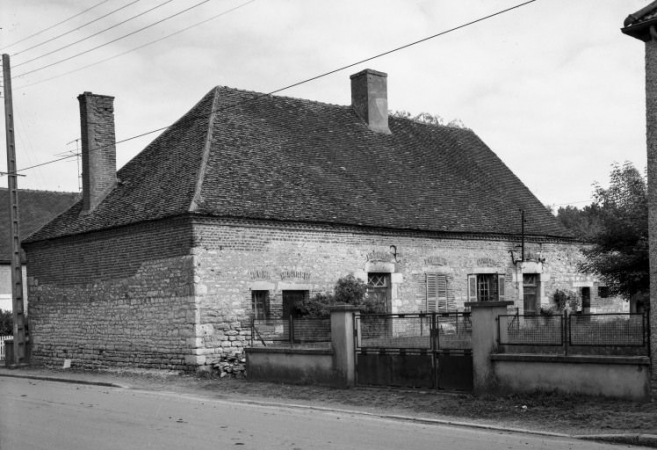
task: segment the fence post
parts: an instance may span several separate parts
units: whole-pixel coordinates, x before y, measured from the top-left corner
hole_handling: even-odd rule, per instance
[[[473,384],[475,394],[485,393],[496,388],[496,380],[490,355],[498,350],[497,339],[498,330],[496,318],[507,313],[507,306],[513,305],[513,301],[497,301],[495,302],[471,302],[465,303],[465,307],[471,307],[472,335],[473,375]]]
[[[431,347],[433,352],[436,352],[440,348],[439,343],[439,334],[438,323],[437,319],[436,312],[432,312],[431,327]]]
[[[568,310],[564,310],[562,320],[563,320],[562,325],[562,335],[564,350],[564,355],[567,356],[569,351],[570,337],[571,334],[570,331],[571,320],[568,313]]]
[[[651,347],[651,334],[650,313],[650,308],[647,308],[643,313],[645,318],[644,323],[644,328],[643,333],[644,337],[647,341],[647,355],[652,358]],[[653,367],[655,363],[653,360]],[[655,370],[657,369],[652,369]]]
[[[290,313],[288,320],[288,326],[289,334],[288,338],[291,345],[294,344],[294,322],[293,317]]]
[[[352,305],[337,305],[329,308],[331,315],[331,344],[333,352],[333,370],[335,374],[337,388],[347,388],[355,386],[356,358],[356,353],[354,337],[354,314],[360,310]]]

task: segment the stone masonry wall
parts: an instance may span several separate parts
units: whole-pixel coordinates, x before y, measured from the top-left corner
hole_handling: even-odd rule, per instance
[[[592,278],[577,273],[576,264],[581,256],[576,245],[568,243],[527,244],[528,249],[540,250],[545,262],[514,266],[509,253],[519,242],[503,240],[481,240],[474,237],[459,239],[434,238],[417,233],[372,233],[343,230],[328,231],[319,227],[278,227],[229,225],[210,220],[199,220],[194,224],[195,238],[194,260],[196,289],[200,321],[198,341],[199,365],[212,364],[223,354],[236,352],[250,343],[251,291],[256,290],[269,290],[272,314],[280,314],[283,290],[307,290],[311,296],[321,291],[331,291],[336,280],[351,273],[366,281],[368,272],[389,272],[392,283],[392,313],[426,311],[426,273],[446,274],[458,309],[467,301],[467,274],[496,273],[505,275],[506,300],[513,300],[522,314],[522,273],[539,273],[541,280],[541,303],[548,304],[555,289],[571,289],[578,283],[593,283]],[[392,255],[391,245],[396,246],[397,256]]]
[[[651,351],[651,357],[652,377],[651,381],[652,397],[657,400],[657,330],[657,283],[657,42],[654,38],[645,43],[646,102],[647,142],[647,166],[649,225],[650,290],[650,298],[651,306],[650,311],[651,341],[650,345]]]
[[[135,367],[186,369],[193,363],[190,341],[195,340],[197,319],[193,278],[193,257],[188,253],[191,246],[191,228],[188,222],[169,220],[27,245],[29,296],[29,320],[33,360],[38,364],[61,365],[65,359],[71,359],[73,367],[100,367],[129,365]]]

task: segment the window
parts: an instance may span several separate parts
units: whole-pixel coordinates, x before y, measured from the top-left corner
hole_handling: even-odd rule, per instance
[[[254,319],[259,320],[265,320],[270,318],[270,309],[269,290],[252,290],[252,307],[253,315]]]
[[[447,275],[435,274],[426,274],[426,310],[429,312],[444,312],[455,309],[455,302],[452,289]]]
[[[379,312],[391,313],[392,309],[391,298],[392,298],[391,291],[391,277],[390,273],[368,273],[368,296]]]
[[[494,274],[473,274],[468,276],[468,301],[500,301],[504,300],[504,275]]]
[[[371,287],[387,287],[387,283],[389,274],[384,273],[368,273],[368,285]]]
[[[297,303],[301,302],[309,298],[309,291],[305,290],[283,290],[282,295],[282,306],[283,318],[286,319],[291,316],[297,318],[302,316],[301,311],[297,308]]]
[[[540,311],[540,278],[539,274],[523,274],[523,305],[525,314],[534,314]]]
[[[609,287],[607,286],[599,286],[598,289],[598,297],[601,298],[609,298]]]
[[[591,288],[589,287],[582,287],[581,290],[581,297],[582,302],[581,304],[582,310],[585,314],[586,313],[590,312],[591,302]]]

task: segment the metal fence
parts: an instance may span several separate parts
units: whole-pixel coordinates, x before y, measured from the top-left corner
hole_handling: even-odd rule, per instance
[[[568,328],[569,346],[603,346],[626,347],[645,347],[648,342],[648,316],[643,314],[613,314],[577,314],[568,316]]]
[[[536,315],[502,315],[498,316],[498,331],[499,343],[503,345],[521,345],[562,346],[564,333],[563,316],[559,315],[546,316]]]
[[[361,349],[396,349],[423,350],[443,348],[458,348],[467,349],[471,348],[471,340],[472,328],[469,313],[458,313],[425,313],[403,314],[363,314],[357,317],[356,322],[358,340],[356,345]]]
[[[5,346],[4,341],[14,338],[13,337],[12,335],[8,335],[6,336],[0,336],[0,361],[6,360],[5,359]]]
[[[378,348],[430,349],[431,345],[432,315],[424,314],[369,314],[357,316],[358,348]]]
[[[325,343],[331,341],[331,328],[330,319],[319,319],[297,318],[290,317],[286,319],[253,319],[251,325],[251,336],[252,344],[257,343],[267,346],[275,342],[280,343],[298,344],[311,343]]]
[[[566,314],[548,316],[540,315],[498,315],[498,343],[504,346],[525,346],[525,351],[533,351],[530,347],[562,347],[566,354],[574,348],[579,353],[593,354],[597,353],[608,354],[615,352],[623,354],[622,347],[635,347],[647,354],[649,350],[649,327],[647,314],[629,314],[625,313],[603,314]],[[583,347],[591,347],[587,351]]]

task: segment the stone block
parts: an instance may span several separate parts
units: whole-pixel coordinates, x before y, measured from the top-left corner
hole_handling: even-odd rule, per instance
[[[185,355],[184,360],[186,365],[204,365],[207,359],[205,355]]]

